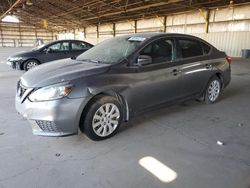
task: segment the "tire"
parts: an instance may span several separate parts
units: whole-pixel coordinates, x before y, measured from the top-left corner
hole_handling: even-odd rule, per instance
[[[116,134],[120,126],[123,117],[122,116],[122,109],[121,105],[116,98],[109,96],[101,96],[103,97],[98,98],[91,103],[86,112],[82,127],[83,128],[83,132],[91,139],[95,141],[103,140],[111,137]]]
[[[222,83],[220,79],[216,76],[215,76],[211,78],[206,89],[205,94],[205,100],[206,104],[211,104],[216,102],[219,98],[222,88]]]
[[[39,63],[37,60],[33,59],[26,61],[23,66],[24,70],[27,71],[36,66],[40,64]]]

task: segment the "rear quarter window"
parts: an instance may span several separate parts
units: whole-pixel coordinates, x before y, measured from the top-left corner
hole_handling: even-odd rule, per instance
[[[204,43],[202,43],[203,51],[204,55],[206,55],[210,53],[211,49],[212,48],[208,45]]]

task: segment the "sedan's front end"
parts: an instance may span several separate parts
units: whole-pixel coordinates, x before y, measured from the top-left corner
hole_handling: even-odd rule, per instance
[[[93,74],[99,74],[107,71],[109,67],[108,65],[87,62],[83,62],[70,59],[64,59],[49,64],[45,64],[38,66],[23,74],[17,84],[16,99],[15,98],[16,109],[20,114],[30,122],[32,126],[33,134],[45,136],[62,136],[74,134],[78,132],[81,115],[84,108],[91,97],[86,85],[85,80]]]
[[[19,81],[17,85],[16,104],[16,108],[19,113],[29,121],[32,127],[33,134],[37,135],[48,136],[61,136],[75,134],[78,132],[78,127],[82,109],[86,102],[83,98],[75,98],[73,99],[66,96],[72,91],[74,86],[68,83],[63,83],[45,87],[39,88],[31,88],[25,86]]]
[[[22,57],[9,57],[7,60],[7,64],[13,68],[14,69],[16,69],[21,70],[21,68],[22,70],[21,65],[23,62],[24,61]]]

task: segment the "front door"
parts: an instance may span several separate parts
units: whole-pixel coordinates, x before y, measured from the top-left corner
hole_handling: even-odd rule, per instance
[[[69,42],[65,41],[61,41],[63,42],[58,42],[51,45],[46,48],[45,52],[46,54],[44,56],[44,62],[46,62],[62,59],[71,57],[70,56],[69,52],[70,52],[69,46]]]
[[[150,64],[142,65],[138,67],[136,72],[130,75],[133,81],[130,90],[131,98],[127,99],[132,112],[142,111],[147,108],[164,103],[176,100],[180,97],[181,88],[180,79],[180,75],[178,62],[175,61],[174,53],[175,49],[174,41],[167,38],[163,38],[153,42],[147,46],[140,52],[139,56],[143,55],[148,56],[152,58],[152,62]]]

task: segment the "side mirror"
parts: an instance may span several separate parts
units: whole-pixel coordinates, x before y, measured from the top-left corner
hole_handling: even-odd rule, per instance
[[[47,48],[46,50],[45,48],[45,53],[51,53],[53,50],[51,48]]]
[[[152,57],[147,55],[140,55],[137,60],[137,64],[141,66],[145,65],[153,63],[152,62]]]

